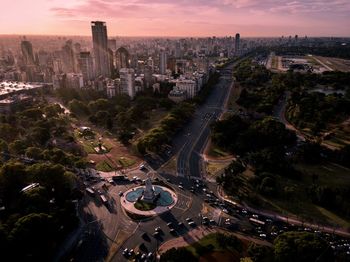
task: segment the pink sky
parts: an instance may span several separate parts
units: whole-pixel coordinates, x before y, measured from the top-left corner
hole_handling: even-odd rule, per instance
[[[1,0],[0,34],[50,34],[73,35],[91,35],[90,21],[95,20],[107,21],[108,35],[133,36],[217,36],[233,35],[238,31],[243,36],[265,36],[298,35],[321,36],[350,36],[350,0],[301,0],[297,1],[279,0],[30,0]]]

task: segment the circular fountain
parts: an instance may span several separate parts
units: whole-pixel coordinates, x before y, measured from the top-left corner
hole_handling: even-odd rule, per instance
[[[125,192],[121,199],[121,204],[128,213],[145,217],[154,216],[169,211],[176,204],[177,200],[177,196],[174,191],[167,187],[162,186],[158,185],[152,185],[151,179],[148,177],[145,181],[145,185],[132,188]]]

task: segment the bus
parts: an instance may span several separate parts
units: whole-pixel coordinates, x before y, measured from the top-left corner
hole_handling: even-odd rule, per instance
[[[114,175],[116,176],[112,176],[113,181],[117,182],[118,181],[122,181],[126,180],[126,177],[123,175]]]
[[[108,202],[105,196],[104,195],[100,195],[100,196],[102,203],[106,205]]]
[[[259,226],[264,226],[265,224],[265,222],[254,218],[249,218],[249,221],[254,224],[261,225]]]
[[[86,188],[86,192],[91,195],[93,196],[95,194],[94,190],[90,188]]]

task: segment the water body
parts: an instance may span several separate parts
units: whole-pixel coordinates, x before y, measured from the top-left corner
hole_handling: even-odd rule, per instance
[[[156,186],[154,186],[155,194],[158,195],[159,193],[159,198],[157,199],[156,204],[159,206],[168,206],[172,204],[173,204],[174,200],[169,192],[164,190],[160,187]],[[141,197],[143,193],[145,188],[144,187],[140,187],[126,194],[126,199],[130,202],[135,202]]]

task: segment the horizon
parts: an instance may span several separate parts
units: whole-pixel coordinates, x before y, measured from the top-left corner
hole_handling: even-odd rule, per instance
[[[205,37],[215,36],[220,37],[233,35],[238,32],[245,37],[276,37],[293,35],[316,37],[349,37],[350,18],[348,14],[350,10],[350,2],[343,0],[330,1],[322,0],[292,1],[286,0],[268,1],[248,0],[196,0],[189,3],[183,0],[174,3],[168,0],[134,0],[130,1],[122,0],[118,1],[114,0],[38,0],[34,2],[30,2],[23,0],[5,3],[4,7],[7,11],[0,17],[0,35],[39,35],[86,36],[91,35],[90,21],[99,20],[106,22],[109,35],[113,36],[130,37]]]
[[[180,36],[172,35],[167,36],[155,35],[108,35],[108,38],[118,38],[116,37],[125,38],[208,38],[215,37],[219,38],[232,37],[234,38],[236,33],[231,34],[233,35],[218,35],[196,36],[184,36],[178,35]],[[46,37],[44,36],[51,37],[92,37],[91,34],[82,35],[68,34],[23,34],[17,33],[15,34],[0,34],[0,37]],[[240,34],[241,39],[267,38],[265,39],[272,38],[280,38],[282,37],[287,38],[290,36],[293,38],[298,34],[291,35],[269,36],[245,36],[238,32],[236,32]],[[305,37],[310,38],[350,38],[350,36],[345,36],[323,35],[325,36],[317,35],[297,35],[301,39]],[[108,24],[107,29],[108,31]]]

